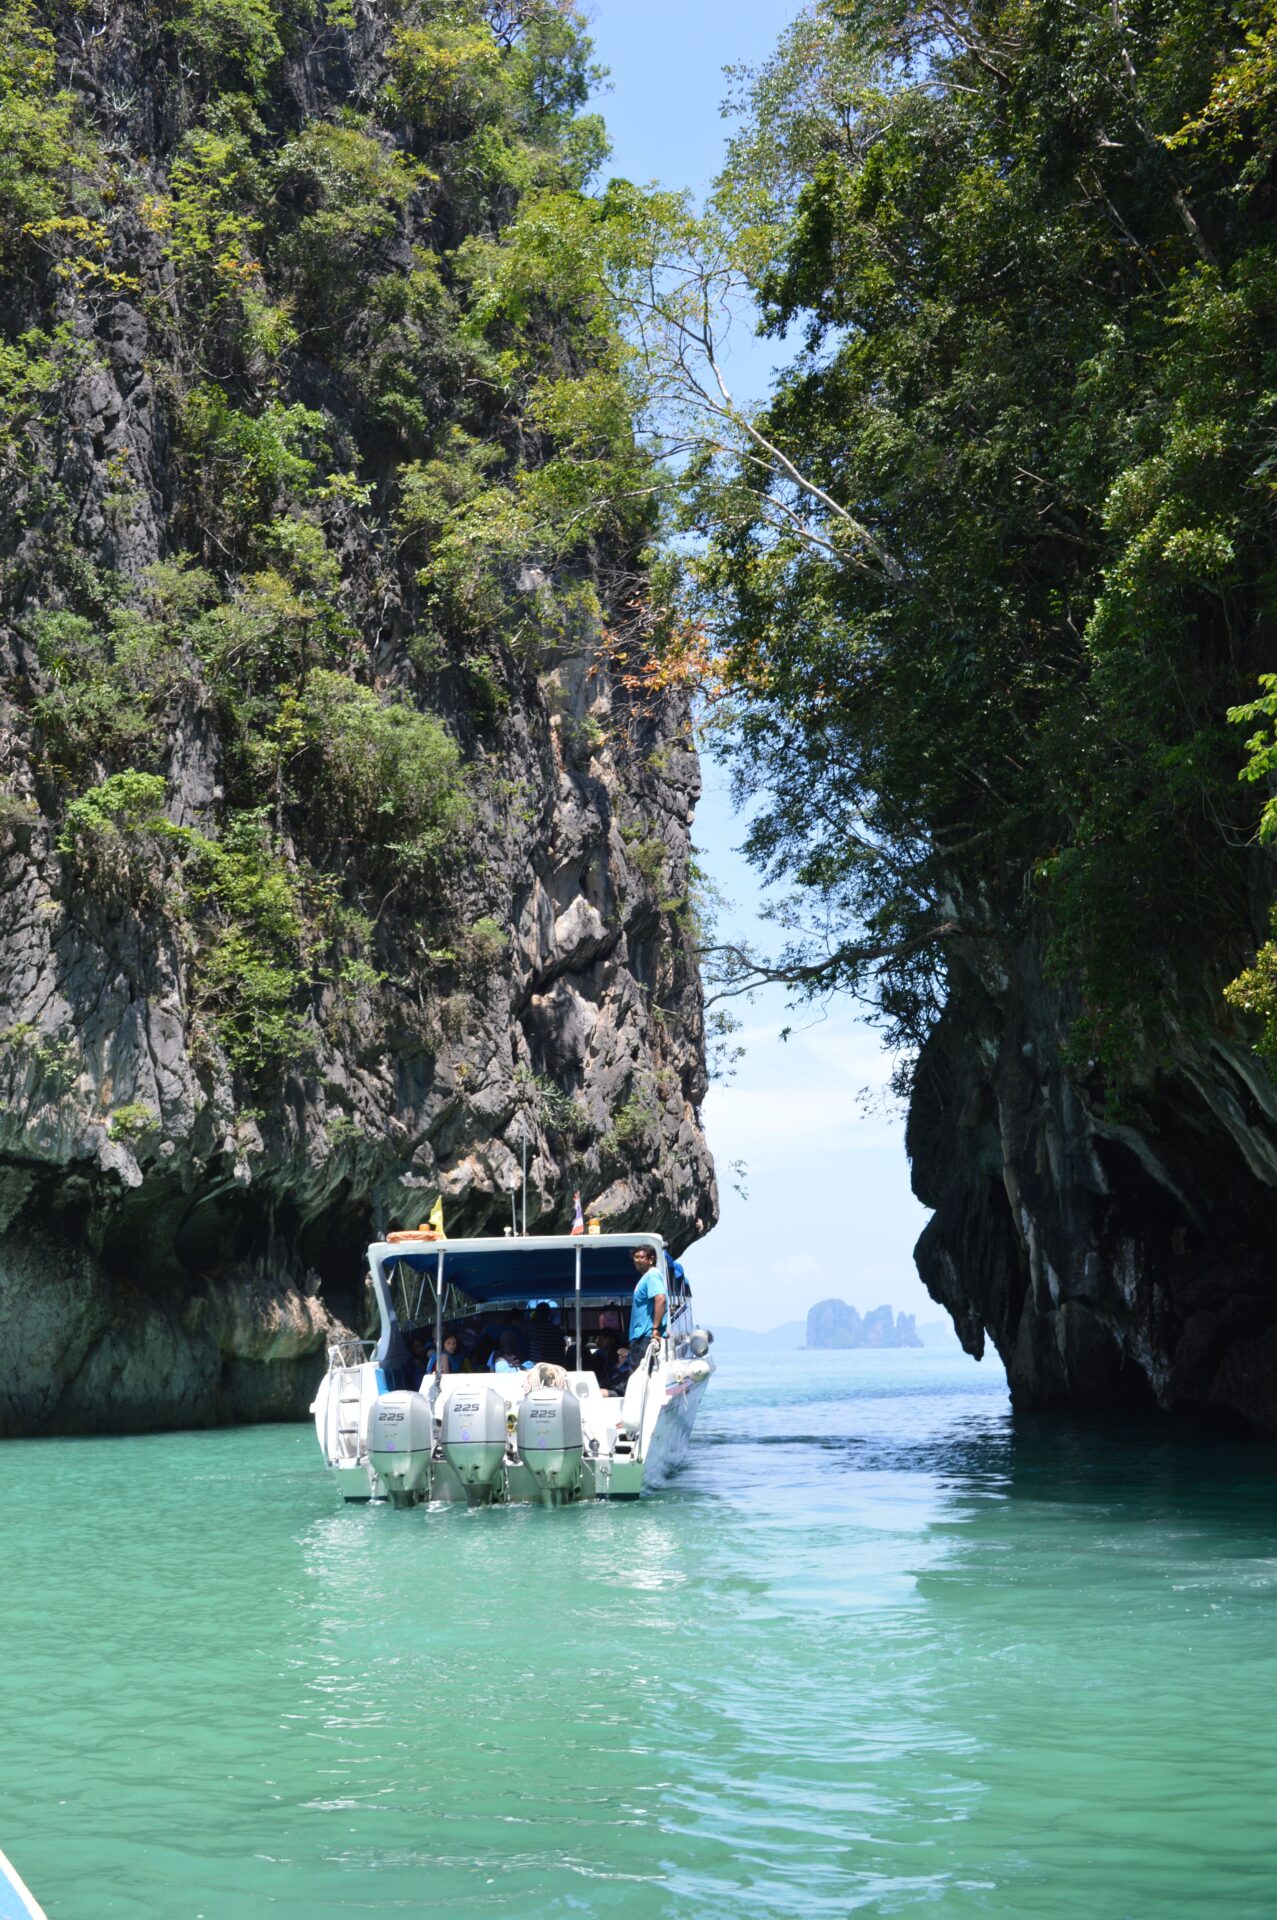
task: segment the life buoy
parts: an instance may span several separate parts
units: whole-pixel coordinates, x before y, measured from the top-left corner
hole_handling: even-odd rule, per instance
[[[416,1230],[403,1230],[389,1233],[386,1237],[389,1244],[396,1244],[415,1241],[436,1242],[443,1237],[434,1229],[424,1224]]]

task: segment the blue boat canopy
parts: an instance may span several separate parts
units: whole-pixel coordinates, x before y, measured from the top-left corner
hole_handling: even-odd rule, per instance
[[[460,1240],[432,1242],[375,1243],[369,1250],[369,1262],[389,1279],[397,1265],[434,1279],[442,1253],[444,1288],[456,1288],[480,1306],[502,1302],[526,1304],[542,1298],[559,1299],[575,1294],[576,1260],[580,1253],[581,1299],[613,1298],[633,1291],[636,1279],[632,1256],[636,1247],[651,1247],[660,1267],[666,1251],[660,1234],[621,1234]]]

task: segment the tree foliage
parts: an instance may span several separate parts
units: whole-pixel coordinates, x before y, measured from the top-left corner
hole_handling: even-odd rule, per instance
[[[625,498],[634,437],[606,387],[618,353],[612,313],[594,280],[504,304],[491,297],[539,204],[581,207],[606,143],[584,106],[596,72],[579,13],[563,0],[404,0],[375,11],[332,0],[130,0],[112,9],[0,0],[0,253],[7,279],[0,333],[0,588],[26,651],[15,697],[20,740],[75,885],[145,888],[181,926],[193,998],[234,1068],[253,1073],[305,1057],[324,1006],[355,971],[370,993],[385,976],[368,944],[387,900],[412,913],[429,894],[439,956],[459,953],[482,901],[474,834],[481,741],[508,707],[507,679],[628,602],[655,526],[650,493]],[[127,372],[154,385],[153,446],[137,450],[97,420],[97,369],[145,326],[145,360]],[[130,524],[141,508],[161,526],[167,559],[144,566]],[[194,740],[210,763],[197,831],[183,784]],[[451,732],[434,708],[462,714]]]
[[[1124,1050],[1203,977],[1225,981],[1254,939],[1244,845],[1251,829],[1227,710],[1243,701],[1272,650],[1276,268],[1271,225],[1277,101],[1273,8],[1178,0],[943,6],[899,0],[818,0],[762,72],[738,77],[742,119],[706,238],[679,280],[668,262],[647,303],[676,343],[662,364],[706,412],[689,470],[690,518],[709,542],[696,570],[702,614],[723,640],[717,671],[732,702],[741,788],[760,796],[749,845],[762,868],[791,887],[792,943],[781,970],[801,986],[844,985],[875,996],[906,1039],[925,1034],[955,955],[996,971],[1019,939],[1039,937],[1081,996],[1075,1051],[1120,1075]],[[751,283],[768,332],[799,344],[764,413],[747,418],[716,385],[715,331],[734,271]],[[1272,1022],[1277,996],[1253,983],[1243,1000]]]

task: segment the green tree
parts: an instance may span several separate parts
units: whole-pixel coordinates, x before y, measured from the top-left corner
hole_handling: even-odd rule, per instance
[[[1263,665],[1274,574],[1271,464],[1276,266],[1264,195],[1275,130],[1271,8],[1247,7],[1240,53],[1234,9],[1209,3],[908,5],[905,0],[820,0],[763,72],[740,80],[745,116],[710,220],[699,229],[667,207],[617,287],[658,371],[656,394],[687,456],[687,521],[708,543],[691,568],[691,608],[722,640],[716,683],[733,718],[738,780],[759,799],[749,846],[766,874],[794,889],[783,916],[794,932],[778,971],[801,987],[845,986],[875,998],[904,1040],[920,1040],[942,1002],[954,958],[992,967],[1006,942],[1042,938],[1081,998],[1076,1048],[1120,1077],[1123,1050],[1208,977],[1227,979],[1254,938],[1241,845],[1249,826],[1226,717]],[[767,408],[753,416],[734,403],[722,374],[721,327],[743,282],[760,302],[765,329],[800,343]]]
[[[205,84],[236,79],[246,81],[253,91],[261,91],[283,54],[279,12],[273,0],[179,0],[170,7],[171,27],[183,58],[192,60]]]
[[[388,848],[415,867],[438,868],[469,826],[474,809],[465,791],[459,749],[438,719],[397,698],[384,699],[344,675],[320,669],[311,674],[297,703],[298,735],[309,764],[307,780],[310,808],[340,836]]]

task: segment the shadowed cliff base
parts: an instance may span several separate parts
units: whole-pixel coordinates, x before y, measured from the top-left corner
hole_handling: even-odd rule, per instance
[[[1060,1036],[1070,1030],[1067,993],[1042,977],[1032,942],[1023,944],[1001,992],[959,974],[947,1010],[922,1053],[909,1117],[908,1146],[918,1198],[937,1209],[914,1250],[920,1275],[935,1299],[948,1308],[965,1349],[978,1357],[991,1338],[1005,1366],[1018,1407],[1151,1410],[1277,1433],[1277,1260],[1269,1250],[1277,1174],[1277,1098],[1266,1074],[1246,1048],[1217,1034],[1180,1029],[1177,1058],[1161,1052],[1138,1061],[1119,1120],[1063,1059]]]

